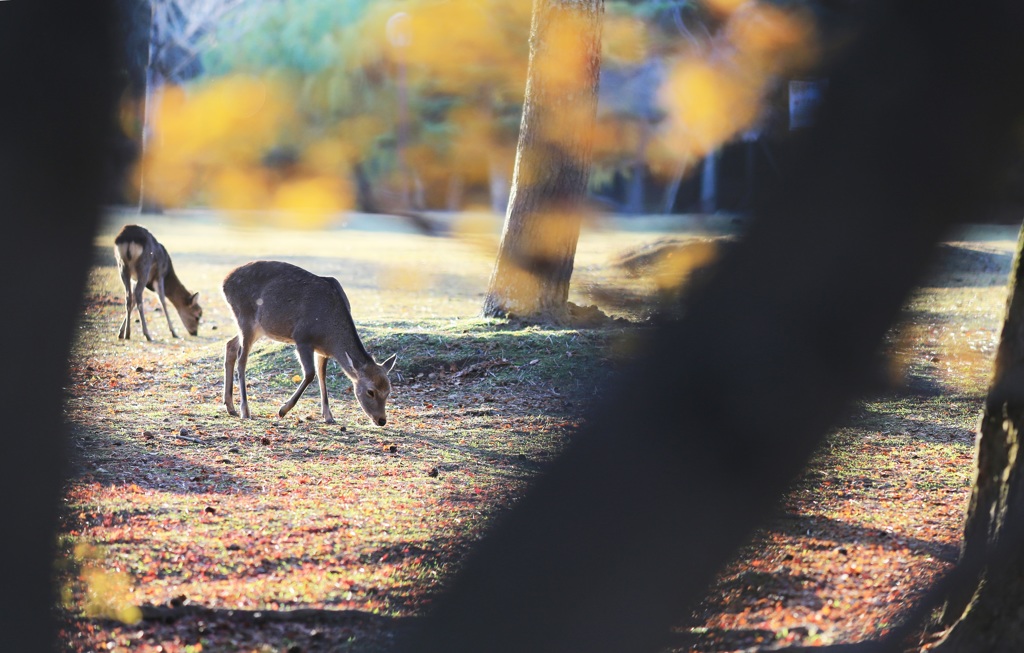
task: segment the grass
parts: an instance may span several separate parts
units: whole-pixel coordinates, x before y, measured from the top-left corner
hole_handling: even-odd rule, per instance
[[[476,317],[490,265],[476,248],[455,241],[394,232],[338,230],[321,233],[233,229],[201,217],[147,218],[145,223],[169,249],[179,276],[205,307],[199,337],[171,340],[153,298],[148,296],[153,342],[116,340],[123,300],[108,242],[122,223],[116,217],[97,238],[96,257],[81,315],[65,411],[72,426],[75,473],[65,493],[63,536],[67,649],[202,650],[245,651],[282,650],[285,641],[304,650],[374,650],[386,646],[397,623],[420,612],[496,515],[508,508],[575,432],[582,408],[614,367],[613,342],[624,334],[621,328],[582,330],[537,327]],[[230,268],[257,257],[286,259],[342,280],[365,346],[380,359],[398,352],[387,428],[372,426],[351,397],[350,384],[334,362],[328,367],[330,398],[338,425],[322,423],[314,385],[285,419],[275,413],[293,389],[299,368],[292,347],[263,340],[253,350],[247,375],[253,420],[229,417],[221,404],[224,342],[233,334],[232,318],[216,287]],[[231,611],[323,610],[300,624],[283,621],[272,633],[240,624]],[[171,624],[148,620],[134,626],[103,620],[123,614],[124,606],[207,610],[202,616],[182,615]],[[430,270],[409,287],[409,269]]]
[[[71,425],[74,473],[67,486],[61,541],[67,651],[387,651],[395,633],[422,612],[495,518],[508,509],[575,434],[584,408],[627,351],[637,328],[571,329],[544,328],[477,317],[495,253],[489,245],[383,229],[359,216],[345,229],[310,232],[243,228],[207,213],[141,218],[168,248],[185,286],[199,292],[205,315],[198,337],[171,340],[151,294],[148,298],[154,342],[116,340],[123,299],[109,243],[128,216],[113,216],[99,235],[72,360],[65,412]],[[764,643],[851,641],[883,631],[955,554],[960,517],[969,487],[973,432],[999,327],[1013,233],[999,229],[963,235],[943,258],[942,267],[914,297],[887,341],[895,387],[857,404],[848,422],[835,431],[769,523],[726,571],[693,618],[678,630],[688,638],[677,650],[733,651]],[[290,347],[262,340],[253,351],[248,376],[253,420],[228,417],[221,403],[223,346],[235,332],[218,284],[230,268],[256,258],[285,259],[343,282],[365,345],[379,360],[398,352],[388,427],[374,427],[356,406],[347,381],[333,362],[328,386],[337,425],[321,422],[315,385],[284,420],[276,416],[300,369]],[[652,288],[609,264],[625,251],[666,234],[605,225],[588,230],[580,240],[572,302],[591,304],[588,288],[623,287],[641,293]],[[121,623],[132,606],[145,608],[140,623]]]
[[[956,558],[973,471],[974,431],[983,403],[1005,303],[1007,279],[1016,233],[1014,228],[976,228],[956,236],[942,251],[936,268],[907,303],[902,318],[887,337],[890,386],[855,405],[848,420],[828,436],[817,455],[767,524],[724,572],[693,619],[700,629],[688,633],[685,646],[673,650],[734,651],[769,645],[823,645],[855,642],[882,635]],[[753,571],[759,574],[760,588],[743,583]]]

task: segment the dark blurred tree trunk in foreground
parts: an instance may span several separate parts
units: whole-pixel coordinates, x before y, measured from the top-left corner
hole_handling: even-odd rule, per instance
[[[70,345],[91,251],[91,242],[107,187],[116,101],[114,41],[111,34],[112,16],[108,2],[47,2],[14,0],[0,3],[0,87],[5,95],[0,105],[0,212],[2,219],[0,278],[4,279],[5,318],[0,323],[0,393],[6,406],[0,443],[0,509],[4,530],[0,542],[0,630],[4,651],[34,652],[55,651],[54,592],[51,582],[65,453],[62,405]]]
[[[1007,1],[963,4],[939,0],[929,3],[893,2],[831,77],[829,97],[781,202],[763,208],[746,237],[721,263],[712,281],[693,297],[686,321],[658,330],[637,360],[625,369],[567,452],[473,555],[407,648],[418,651],[641,651],[657,649],[671,625],[701,596],[716,570],[751,532],[868,378],[870,360],[946,224],[971,214],[1010,145],[1024,99],[1021,8]],[[45,651],[54,649],[51,574],[64,445],[60,403],[73,328],[104,185],[102,152],[108,143],[114,101],[107,3],[49,3],[15,0],[0,3],[0,82],[9,95],[0,107],[0,209],[5,217],[1,264],[8,315],[0,329],[6,411],[0,449],[0,493],[6,534],[0,543],[0,620],[6,651]],[[989,560],[989,580],[1002,575],[1019,582],[1018,501],[1010,500],[996,551],[1013,544],[1006,560]]]
[[[427,652],[637,652],[657,650],[704,592],[716,573],[768,514],[832,425],[846,413],[850,400],[866,389],[875,354],[948,225],[974,215],[1013,142],[1014,127],[1023,107],[1024,16],[1018,3],[1000,1],[964,6],[952,0],[928,2],[877,3],[864,32],[829,72],[828,95],[776,202],[760,207],[744,239],[723,257],[708,283],[692,294],[684,321],[659,329],[608,389],[569,448],[479,546],[403,650]]]
[[[1024,651],[1024,484],[1020,459],[1024,421],[1024,264],[1021,259],[1024,248],[1024,235],[1022,231],[1011,276],[1008,302],[991,384],[979,430],[976,457],[976,475],[966,519],[960,565],[973,582],[959,585],[950,593],[942,619],[945,625],[952,627],[934,650],[944,653],[991,653]]]
[[[587,188],[591,158],[591,141],[596,118],[597,92],[601,50],[601,28],[604,0],[534,0],[529,69],[512,188],[497,261],[491,277],[483,311],[485,316],[511,316],[559,323],[568,321],[568,292],[580,227],[582,202]]]

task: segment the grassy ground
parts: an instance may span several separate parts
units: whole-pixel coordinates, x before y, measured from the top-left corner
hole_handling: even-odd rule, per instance
[[[628,346],[628,333],[619,328],[581,330],[528,327],[476,318],[493,260],[494,230],[478,231],[475,239],[429,238],[357,217],[348,228],[316,232],[238,228],[205,213],[141,219],[168,248],[183,282],[199,295],[205,311],[199,337],[172,340],[151,296],[149,325],[156,342],[116,340],[123,299],[111,252],[112,235],[131,217],[114,215],[97,239],[97,256],[83,308],[65,411],[72,426],[74,474],[68,485],[62,541],[67,651],[384,651],[397,628],[421,611],[494,516],[514,503],[529,481],[573,437],[582,408]],[[693,621],[680,627],[680,650],[734,650],[761,643],[850,641],[885,629],[901,606],[955,555],[959,519],[969,484],[972,433],[999,324],[1013,235],[1007,228],[972,232],[943,256],[942,272],[915,296],[889,344],[901,390],[862,403],[797,485],[777,518],[723,576]],[[287,419],[276,418],[276,410],[292,390],[298,366],[289,348],[263,340],[250,361],[251,421],[228,417],[221,403],[223,343],[235,332],[218,284],[232,267],[256,258],[281,258],[342,281],[367,348],[379,358],[399,352],[387,428],[374,427],[357,408],[344,378],[332,363],[331,398],[338,425],[320,423],[316,392],[310,389]],[[646,231],[599,224],[581,238],[573,302],[591,304],[584,290],[613,284],[644,292],[651,288],[607,264],[624,251],[656,239],[680,222],[646,221]],[[696,225],[712,235],[731,229],[727,221]]]
[[[891,331],[888,344],[893,387],[857,404],[849,420],[832,435],[769,524],[726,571],[691,623],[680,629],[685,645],[678,650],[727,651],[801,643],[808,645],[853,642],[880,635],[956,558],[972,475],[974,430],[981,410],[1006,299],[1006,286],[1016,234],[1014,228],[976,227],[954,236],[940,253],[936,268],[906,306],[901,323]]]

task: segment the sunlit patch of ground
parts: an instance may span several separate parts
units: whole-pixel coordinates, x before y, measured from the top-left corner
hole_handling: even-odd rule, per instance
[[[621,329],[542,329],[477,318],[495,254],[487,242],[422,236],[384,217],[355,216],[347,228],[315,232],[238,228],[208,212],[156,216],[115,215],[99,235],[73,357],[65,411],[72,426],[73,476],[66,490],[62,541],[66,602],[64,639],[68,651],[386,651],[395,633],[423,610],[495,516],[507,509],[575,433],[584,406],[622,351]],[[849,422],[835,432],[766,528],[721,576],[693,623],[680,626],[680,650],[734,651],[760,644],[851,642],[882,632],[955,556],[970,478],[973,432],[999,328],[1014,232],[998,228],[965,233],[939,261],[943,269],[915,295],[888,341],[894,387],[858,405]],[[365,344],[379,359],[398,351],[388,427],[376,428],[356,408],[347,383],[332,363],[331,402],[338,425],[322,424],[314,385],[285,420],[275,410],[291,392],[298,366],[289,348],[263,341],[250,358],[251,422],[229,417],[221,406],[223,345],[235,329],[218,287],[230,268],[256,258],[283,259],[341,280]],[[166,245],[187,288],[199,292],[205,315],[198,337],[172,340],[152,294],[146,293],[153,341],[116,339],[124,301],[111,250],[112,236],[129,220],[145,224]],[[647,293],[656,286],[610,263],[672,232],[679,219],[609,223],[583,233],[572,301],[590,305],[595,287]],[[124,583],[124,595],[107,598],[147,609],[145,621],[130,625],[83,613],[91,587],[83,580],[91,569]],[[707,237],[731,232],[728,219],[683,235]]]
[[[72,427],[73,477],[66,490],[62,542],[68,650],[236,651],[373,649],[386,646],[396,627],[422,610],[497,513],[507,509],[574,433],[581,409],[611,367],[605,353],[621,328],[579,331],[506,324],[477,318],[495,254],[463,239],[423,237],[383,218],[357,217],[349,228],[319,232],[237,228],[203,212],[165,217],[117,215],[99,233],[72,361],[65,411]],[[379,358],[398,352],[388,427],[375,427],[357,408],[341,371],[329,366],[331,402],[338,425],[322,424],[314,385],[285,420],[275,414],[294,387],[298,366],[291,348],[264,340],[252,352],[248,375],[253,420],[229,417],[222,406],[224,342],[234,335],[233,319],[218,287],[231,268],[256,258],[284,259],[343,282],[366,347]],[[132,341],[119,341],[115,335],[123,312],[123,293],[112,253],[112,236],[128,221],[141,221],[168,248],[178,275],[205,307],[199,336],[172,340],[153,294],[146,297],[152,344],[145,341],[136,322]],[[143,606],[144,622],[127,626],[101,619],[87,609],[98,595],[112,617],[126,605]],[[587,239],[580,260],[596,260],[612,241],[602,236],[593,244]],[[93,579],[98,577],[127,588],[118,595]]]
[[[678,635],[688,644],[673,650],[734,651],[799,643],[810,645],[857,642],[886,633],[901,615],[956,558],[973,471],[974,431],[982,406],[1003,315],[1016,229],[1009,227],[975,227],[941,248],[934,271],[909,301],[900,324],[893,328],[888,339],[889,368],[882,371],[892,385],[875,397],[859,402],[848,422],[832,434],[809,469],[797,481],[778,513],[722,575],[696,616],[696,626],[681,626]]]

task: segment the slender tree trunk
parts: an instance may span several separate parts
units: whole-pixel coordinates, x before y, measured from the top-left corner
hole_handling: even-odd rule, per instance
[[[464,182],[461,173],[457,172],[453,172],[449,178],[447,187],[446,200],[446,206],[448,211],[455,212],[461,209],[463,201]]]
[[[635,156],[630,165],[630,181],[627,189],[626,212],[634,215],[642,213],[645,207],[646,153],[651,133],[651,125],[645,120],[639,120],[638,125],[640,137]]]
[[[160,35],[158,31],[158,22],[155,15],[157,7],[155,2],[150,4],[149,28],[147,32],[149,36],[148,58],[145,70],[145,85],[143,91],[143,110],[142,131],[140,141],[141,146],[138,170],[138,209],[140,213],[153,212],[160,212],[160,208],[149,200],[146,195],[146,154],[150,146],[150,142],[155,121],[155,108],[157,104],[158,95],[162,90],[164,82],[163,77],[158,69],[158,55],[157,51]]]
[[[680,164],[677,168],[665,189],[663,200],[663,212],[666,214],[672,214],[675,206],[679,191],[688,168],[688,166]]]
[[[949,595],[942,619],[951,628],[936,649],[942,653],[1024,651],[1024,542],[1021,537],[1024,526],[1024,485],[1019,457],[1024,419],[1024,268],[1021,258],[1024,253],[1024,235],[1022,231],[1017,250],[1001,337],[995,360],[994,374],[979,428],[974,484],[966,518],[960,564],[978,582],[955,588]]]
[[[720,151],[716,150],[707,154],[703,162],[702,171],[700,197],[700,210],[704,213],[713,213],[717,211],[718,207],[717,196],[718,178],[718,167]]]
[[[492,153],[489,157],[488,163],[489,175],[489,184],[491,207],[492,211],[496,214],[506,213],[509,205],[510,189],[507,171],[503,161],[498,161],[498,155]]]
[[[514,316],[545,321],[564,322],[568,319],[567,300],[581,218],[580,205],[586,190],[591,158],[591,140],[596,114],[603,0],[534,0],[528,77],[512,189],[496,265],[491,277],[483,311],[486,316]]]

